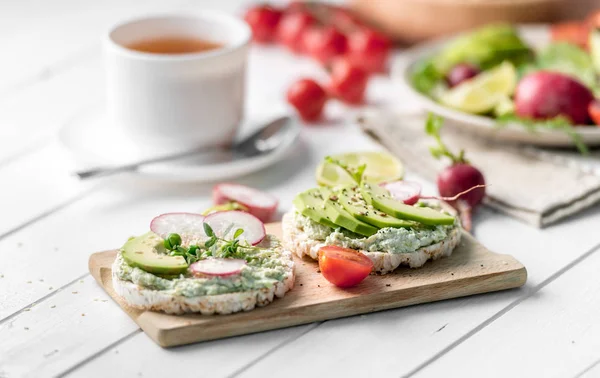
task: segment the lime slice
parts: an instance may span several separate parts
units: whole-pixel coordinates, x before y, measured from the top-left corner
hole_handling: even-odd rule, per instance
[[[450,89],[440,96],[440,101],[445,105],[465,112],[477,114],[491,111],[501,102],[513,93],[517,82],[517,75],[514,67],[510,62],[505,62],[485,72]]]
[[[366,169],[363,175],[363,179],[369,182],[379,183],[381,182],[398,180],[402,178],[404,173],[404,168],[401,162],[393,156],[384,152],[359,152],[355,153],[340,154],[331,156],[333,159],[342,161],[351,167],[357,167],[366,163]],[[342,168],[334,164],[323,161],[318,166],[316,172],[316,179],[318,184],[323,186],[334,187],[355,184],[354,179]]]

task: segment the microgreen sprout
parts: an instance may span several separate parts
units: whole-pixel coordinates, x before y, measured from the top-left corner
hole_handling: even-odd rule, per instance
[[[425,132],[436,140],[437,145],[429,148],[431,153],[437,160],[444,156],[449,158],[453,164],[469,164],[469,162],[464,155],[464,150],[461,150],[458,155],[453,154],[442,141],[440,132],[444,122],[444,118],[429,112],[425,127]]]
[[[239,237],[243,234],[244,230],[240,227],[234,232],[232,240],[228,240],[218,237],[208,223],[203,223],[203,228],[205,233],[209,238],[204,242],[203,246],[192,244],[187,247],[181,246],[182,240],[181,236],[176,233],[169,234],[163,242],[164,247],[169,250],[171,256],[182,256],[189,265],[199,260],[204,256],[212,256],[216,252],[219,257],[227,258],[228,257],[240,257],[239,251],[240,243]],[[211,248],[221,242],[217,250]]]

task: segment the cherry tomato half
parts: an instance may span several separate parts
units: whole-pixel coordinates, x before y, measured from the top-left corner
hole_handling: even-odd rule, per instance
[[[588,111],[591,119],[592,119],[594,123],[600,127],[600,100],[594,100],[589,104]]]
[[[282,16],[282,11],[266,5],[258,5],[248,9],[243,19],[248,23],[252,31],[254,41],[265,43],[272,41],[275,37],[278,25]]]
[[[366,89],[369,77],[368,73],[351,62],[346,58],[339,58],[334,61],[331,67],[331,81],[328,88],[332,95],[349,104],[359,104],[363,102]]]
[[[287,99],[290,104],[295,107],[302,119],[308,122],[316,121],[321,117],[324,106],[327,100],[327,94],[323,87],[313,80],[311,79],[300,79],[292,84],[287,91]]]
[[[372,261],[365,255],[355,250],[336,246],[326,246],[321,248],[318,255],[319,267],[321,272],[328,281],[339,287],[350,287],[356,285],[365,279],[370,273],[373,267]]]

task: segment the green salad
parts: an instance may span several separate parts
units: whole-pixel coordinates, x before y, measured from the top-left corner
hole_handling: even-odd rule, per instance
[[[590,33],[589,52],[576,44],[556,40],[537,50],[527,44],[516,28],[510,25],[489,25],[462,35],[450,41],[433,55],[425,57],[413,65],[410,77],[411,84],[417,91],[443,105],[467,113],[480,115],[496,119],[499,127],[509,123],[520,123],[530,131],[541,127],[562,130],[572,135],[581,150],[585,150],[573,126],[590,126],[600,124],[600,103],[595,98],[600,95],[600,29],[592,29]]]

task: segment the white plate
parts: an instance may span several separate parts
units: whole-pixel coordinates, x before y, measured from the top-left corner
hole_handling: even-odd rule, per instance
[[[98,109],[85,115],[74,119],[62,128],[59,134],[59,138],[64,146],[69,149],[76,161],[77,169],[85,169],[101,166],[120,165],[141,160],[147,158],[166,155],[177,151],[177,146],[165,146],[161,150],[146,148],[132,140],[106,120],[106,116],[103,110]],[[278,161],[288,152],[299,135],[300,127],[298,123],[294,121],[294,129],[278,148],[266,155],[230,161],[227,155],[223,154],[210,159],[191,158],[140,167],[134,174],[141,176],[176,181],[211,182],[230,179],[251,173],[266,167]],[[279,113],[268,116],[245,121],[239,133],[248,134],[253,129],[261,126],[273,119],[282,115]]]
[[[416,63],[421,59],[435,54],[451,38],[446,38],[419,45],[406,51],[396,59],[393,65],[392,75],[415,97],[423,108],[446,118],[464,130],[485,137],[503,141],[545,146],[565,147],[574,146],[574,143],[570,136],[559,130],[550,130],[539,128],[534,132],[529,131],[519,124],[508,124],[500,128],[492,118],[469,114],[446,107],[425,96],[412,87],[410,77]],[[535,26],[519,26],[520,35],[534,48],[542,47],[549,42],[549,30],[547,26],[539,25]],[[589,146],[600,145],[600,127],[588,126],[576,127],[576,131],[582,138],[583,142]]]

